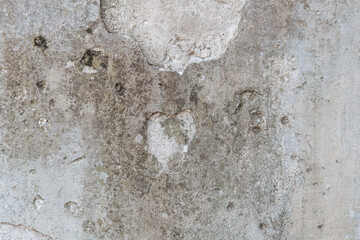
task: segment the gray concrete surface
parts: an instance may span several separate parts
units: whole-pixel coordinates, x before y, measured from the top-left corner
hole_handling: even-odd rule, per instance
[[[320,240],[360,239],[359,152],[360,120],[360,2],[343,0],[239,0],[163,1],[71,0],[0,0],[0,240],[17,240],[169,239]]]

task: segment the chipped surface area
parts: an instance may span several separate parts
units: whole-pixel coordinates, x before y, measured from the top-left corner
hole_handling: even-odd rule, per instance
[[[145,1],[101,0],[102,19],[107,30],[111,32],[123,34],[131,36],[137,40],[149,62],[151,64],[158,68],[176,71],[182,73],[187,65],[194,62],[217,59],[224,53],[230,40],[234,38],[237,32],[237,26],[240,20],[241,14],[241,10],[246,0],[217,0],[183,1],[159,1],[155,0]]]

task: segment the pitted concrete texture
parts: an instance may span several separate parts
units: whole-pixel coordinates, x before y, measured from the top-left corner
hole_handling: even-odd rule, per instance
[[[188,1],[36,0],[0,0],[0,239],[106,240],[131,239],[157,240],[161,239],[308,240],[360,239],[359,156],[358,146],[360,119],[360,85],[358,81],[360,74],[360,1],[318,0]]]

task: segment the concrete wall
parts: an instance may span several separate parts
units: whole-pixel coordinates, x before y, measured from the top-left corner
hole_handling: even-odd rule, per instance
[[[246,240],[269,239],[319,240],[360,239],[359,151],[360,131],[360,2],[343,0],[202,0],[198,1],[40,0],[0,0],[0,240],[23,240],[164,239],[242,239]]]

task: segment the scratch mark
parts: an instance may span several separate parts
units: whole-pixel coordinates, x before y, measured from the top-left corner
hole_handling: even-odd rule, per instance
[[[69,165],[80,161],[86,158],[86,156],[84,155],[80,157],[75,159],[68,163]]]

